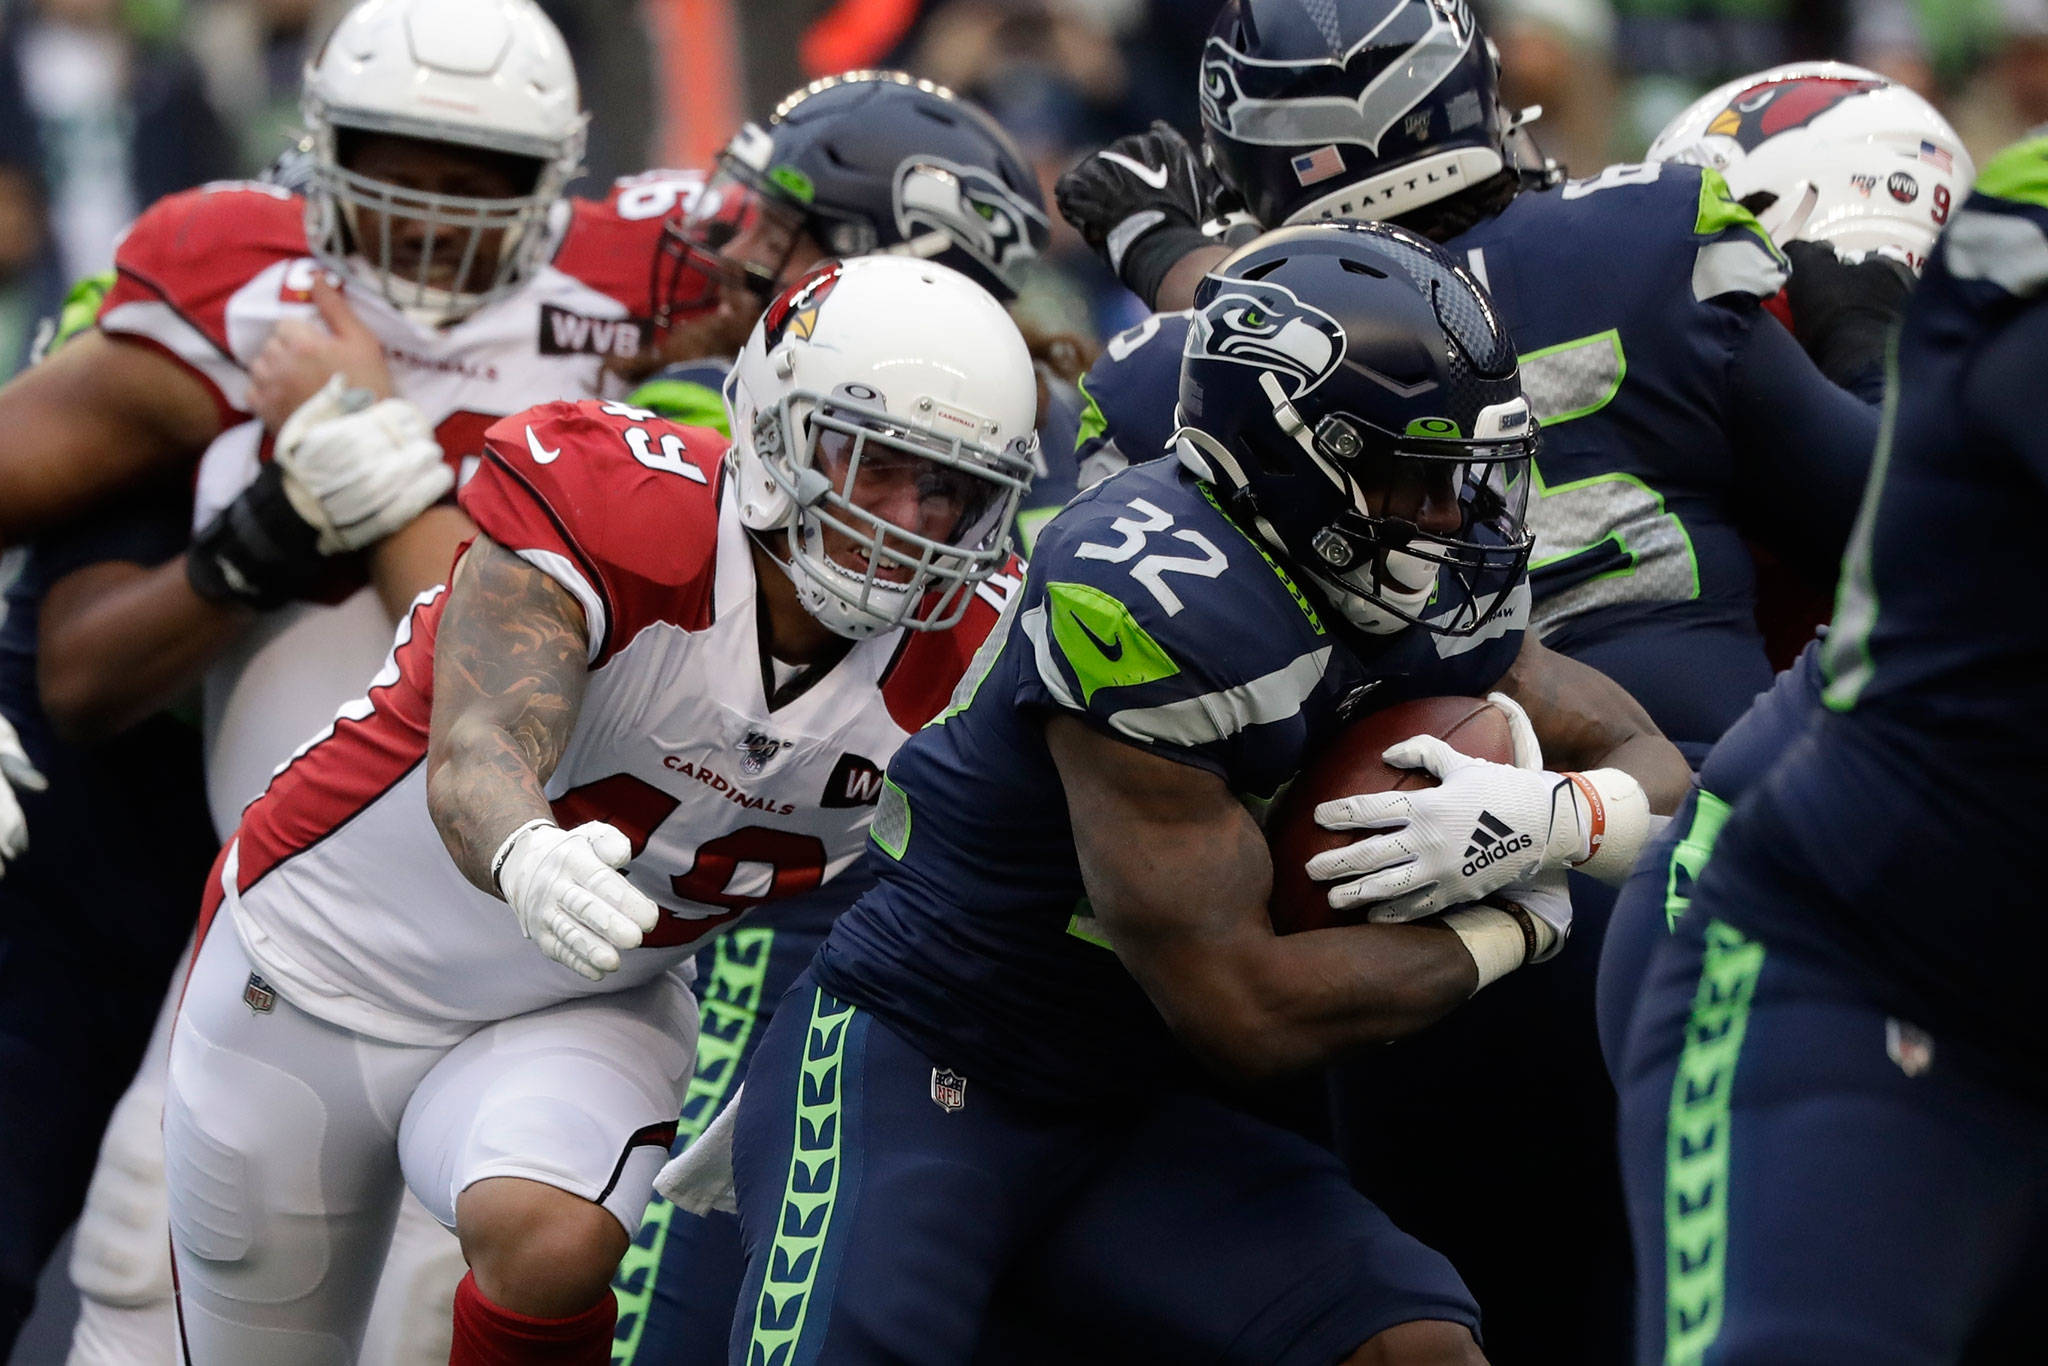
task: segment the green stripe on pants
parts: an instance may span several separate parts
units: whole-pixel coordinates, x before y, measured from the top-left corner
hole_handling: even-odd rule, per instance
[[[1666,904],[1667,930],[1673,929],[1690,904],[1694,886],[1705,869],[1715,842],[1732,809],[1727,803],[1709,791],[1701,790],[1697,795],[1694,812],[1684,839],[1674,848],[1668,873]]]
[[[1721,1330],[1725,1303],[1731,1092],[1756,986],[1765,960],[1765,948],[1717,919],[1707,924],[1701,970],[1672,1089],[1667,1134],[1666,1215],[1666,1366],[1697,1366]]]
[[[759,1023],[763,992],[775,934],[773,928],[741,928],[719,936],[714,945],[711,968],[701,1004],[702,1021],[694,1070],[679,1117],[677,1131],[680,1147],[696,1140],[726,1103],[746,1049]],[[630,1366],[635,1361],[653,1297],[674,1205],[656,1193],[645,1211],[640,1233],[626,1252],[614,1281],[620,1331],[611,1349],[613,1366]]]
[[[768,1252],[748,1356],[749,1363],[795,1360],[818,1268],[823,1256],[839,1182],[842,1122],[842,1071],[846,1033],[854,1018],[854,1008],[816,989],[800,1067],[790,1165],[772,1246]]]

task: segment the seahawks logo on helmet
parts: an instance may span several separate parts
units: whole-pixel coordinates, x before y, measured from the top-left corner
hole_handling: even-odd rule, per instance
[[[1050,229],[1044,216],[985,168],[966,166],[932,156],[912,156],[899,165],[895,176],[894,210],[897,229],[907,241],[925,232],[940,232],[1012,290],[1018,287],[1024,267],[1038,255],[1033,228],[1041,239]]]
[[[1284,286],[1244,280],[1224,280],[1224,290],[1193,318],[1183,356],[1231,362],[1277,372],[1286,397],[1292,400],[1315,389],[1337,369],[1345,353],[1345,333],[1333,316],[1303,301]]]
[[[1222,37],[1210,37],[1204,48],[1198,93],[1204,121],[1223,135],[1251,145],[1287,146],[1350,143],[1364,146],[1376,154],[1387,133],[1426,102],[1458,69],[1476,38],[1476,27],[1466,0],[1428,0],[1427,4],[1401,7],[1340,55],[1293,63],[1254,58],[1230,46]],[[1315,67],[1350,68],[1357,61],[1361,78],[1370,75],[1357,95],[1291,96]]]

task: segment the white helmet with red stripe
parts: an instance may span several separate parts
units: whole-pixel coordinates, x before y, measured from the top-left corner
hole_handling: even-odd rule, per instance
[[[539,268],[548,245],[547,219],[581,160],[586,128],[574,67],[559,31],[531,0],[362,0],[344,15],[305,73],[301,110],[312,139],[313,171],[307,193],[309,238],[314,254],[332,269],[355,276],[399,307],[432,325],[453,321],[512,290]],[[502,199],[431,193],[358,174],[341,164],[341,142],[350,132],[398,136],[532,161],[531,189]],[[425,246],[394,246],[394,222],[426,225]],[[487,265],[495,231],[495,265]]]
[[[1705,165],[1721,171],[1736,199],[1749,203],[1774,239],[1826,242],[1848,259],[1877,250],[1920,269],[1942,227],[1966,194],[1975,176],[1972,160],[1948,122],[1920,95],[1874,72],[1834,61],[1785,65],[1728,83],[1699,99],[1661,132],[1650,148],[1649,159]]]

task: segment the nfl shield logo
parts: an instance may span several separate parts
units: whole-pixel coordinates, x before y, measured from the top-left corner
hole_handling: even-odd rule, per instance
[[[244,1002],[254,1013],[269,1013],[273,1008],[275,1001],[275,993],[271,987],[259,974],[252,972],[247,979],[243,995]]]
[[[947,1113],[956,1113],[964,1107],[967,1078],[955,1071],[935,1067],[932,1071],[930,1087],[931,1100]]]
[[[755,729],[747,733],[738,744],[743,756],[741,766],[743,772],[750,776],[759,776],[771,761],[785,749],[790,747],[791,742],[779,740]]]

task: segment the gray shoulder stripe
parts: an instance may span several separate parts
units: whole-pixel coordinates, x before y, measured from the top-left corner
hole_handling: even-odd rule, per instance
[[[1691,285],[1696,299],[1703,302],[1726,294],[1743,293],[1761,299],[1769,298],[1783,288],[1789,276],[1786,266],[1757,240],[1748,237],[1709,244],[1698,249]]]
[[[1020,620],[1021,627],[1033,646],[1036,668],[1042,682],[1060,706],[1073,710],[1082,710],[1061,674],[1048,642],[1046,630],[1046,612],[1042,603],[1024,612]]]
[[[1108,718],[1115,729],[1140,740],[1196,747],[1225,739],[1250,726],[1284,720],[1297,714],[1326,672],[1333,648],[1327,645],[1297,657],[1284,667],[1244,684],[1153,707],[1126,709]]]
[[[1947,233],[1945,244],[1947,269],[1957,279],[1987,281],[2017,297],[2029,297],[2048,285],[2048,238],[2039,225],[2027,218],[1966,208],[1957,214]]]

